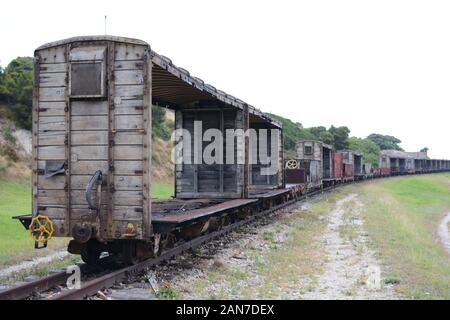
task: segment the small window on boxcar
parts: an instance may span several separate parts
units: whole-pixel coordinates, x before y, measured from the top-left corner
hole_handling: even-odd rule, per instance
[[[105,93],[104,87],[103,62],[72,62],[71,64],[70,93],[71,97],[103,97]]]
[[[305,155],[311,155],[312,153],[312,146],[306,146],[305,145],[304,150]]]

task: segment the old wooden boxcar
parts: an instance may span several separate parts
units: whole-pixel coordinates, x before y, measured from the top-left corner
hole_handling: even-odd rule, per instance
[[[333,178],[332,155],[332,147],[323,143],[323,142],[311,140],[303,140],[296,143],[296,159],[299,163],[299,167],[304,171],[305,181],[308,185],[308,188],[320,188],[324,179],[328,181]]]
[[[336,179],[339,179],[343,181],[350,181],[354,179],[354,156],[355,152],[348,150],[340,150],[335,152],[334,161],[335,175]]]
[[[382,150],[380,158],[380,167],[390,171],[388,172],[393,175],[404,174],[410,174],[418,172],[426,172],[428,167],[427,162],[428,157],[426,152],[406,152],[398,150]]]
[[[206,230],[207,217],[234,210],[259,199],[260,194],[275,189],[281,189],[279,195],[288,192],[284,187],[282,138],[281,125],[255,108],[215,88],[192,76],[185,70],[174,65],[169,59],[154,52],[147,43],[140,40],[109,36],[89,36],[72,38],[43,45],[35,51],[35,76],[33,102],[33,186],[32,217],[42,216],[52,221],[53,236],[73,237],[69,251],[90,256],[85,252],[94,239],[98,248],[93,250],[96,257],[99,250],[125,252],[129,254],[129,244],[138,241],[155,243],[155,232],[167,232],[203,218],[201,231]],[[196,202],[181,202],[177,200],[155,203],[153,208],[150,196],[151,184],[151,109],[154,104],[175,109],[175,127],[185,131],[176,131],[175,142],[185,146],[189,144],[195,153],[175,153],[175,197],[179,199],[204,199]],[[267,139],[257,139],[255,145],[247,135],[228,155],[226,147],[220,163],[206,163],[201,156],[209,143],[204,133],[209,129],[213,129],[224,136],[223,144],[239,138],[226,136],[227,129],[240,130],[257,129],[257,136],[267,131]],[[261,174],[261,168],[272,166],[258,157],[249,161],[252,149],[258,155],[263,151],[275,158],[276,170],[268,175]],[[224,160],[230,155],[244,160],[229,163]],[[224,203],[224,199],[240,199],[246,200]],[[202,124],[199,130],[194,127],[199,120]],[[198,154],[200,162],[184,160],[193,160]],[[277,143],[270,143],[272,136]],[[209,205],[210,209],[199,209]]]
[[[152,233],[150,192],[151,184],[151,101],[152,97],[151,76],[151,52],[147,43],[138,40],[108,37],[81,37],[40,46],[35,53],[35,76],[33,106],[33,215],[44,214],[51,219],[55,227],[54,236],[78,236],[81,241],[92,236],[104,240],[132,237],[136,239],[149,239]],[[93,194],[99,190],[101,194],[93,205],[88,203],[85,194],[89,181],[99,170],[102,174],[96,178],[101,181],[98,189],[92,190]],[[86,229],[87,224],[95,227]]]

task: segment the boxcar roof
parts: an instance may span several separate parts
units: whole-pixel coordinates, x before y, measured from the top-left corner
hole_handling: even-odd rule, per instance
[[[328,149],[332,149],[334,148],[330,145],[323,142],[319,140],[309,139],[302,139],[304,140],[300,140],[295,144],[298,145],[302,143],[309,142],[311,142],[320,143],[322,146]]]
[[[191,75],[188,71],[173,64],[170,59],[151,50],[151,57],[153,65],[152,72],[152,95],[155,103],[176,108],[183,104],[187,104],[197,101],[206,101],[217,100],[223,103],[236,108],[242,109],[247,105],[250,114],[257,118],[261,122],[267,123],[272,126],[279,128],[282,127],[281,123],[268,116],[258,109],[231,95],[218,89],[211,85],[207,84],[202,80]],[[45,44],[36,49],[37,51],[67,44],[74,42],[91,41],[113,41],[127,44],[142,45],[150,47],[148,43],[138,39],[105,35],[97,36],[82,36],[69,38]]]
[[[89,41],[111,41],[139,45],[149,46],[149,44],[144,41],[138,39],[123,37],[107,35],[97,35],[93,36],[80,36],[68,38],[61,40],[48,43],[42,45],[36,49],[37,51],[49,48],[67,44],[74,42]]]
[[[428,159],[428,157],[425,152],[407,152],[398,150],[394,150],[388,149],[390,150],[381,150],[381,154],[392,158],[405,158],[424,159]]]

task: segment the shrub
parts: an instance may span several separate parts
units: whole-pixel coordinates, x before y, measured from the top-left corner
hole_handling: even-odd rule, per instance
[[[3,131],[3,135],[5,139],[5,140],[13,144],[13,146],[16,142],[16,137],[14,136],[12,131],[10,127],[8,127]]]
[[[19,156],[16,151],[14,147],[8,144],[5,144],[0,147],[0,153],[9,159],[14,162],[16,162],[19,160]]]
[[[178,295],[178,292],[173,288],[169,286],[164,286],[157,292],[156,297],[159,299],[173,300],[177,299]]]

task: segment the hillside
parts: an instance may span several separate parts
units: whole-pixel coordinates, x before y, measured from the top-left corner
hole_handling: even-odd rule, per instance
[[[10,120],[5,118],[0,118],[0,178],[11,180],[21,181],[28,180],[31,175],[31,134],[28,130],[17,128],[15,124]],[[4,106],[0,104],[0,110],[4,110]]]

